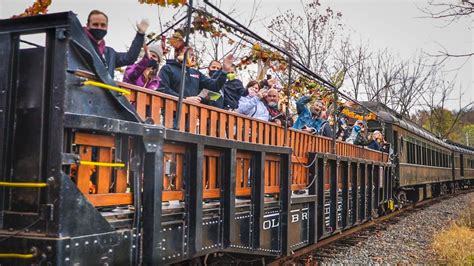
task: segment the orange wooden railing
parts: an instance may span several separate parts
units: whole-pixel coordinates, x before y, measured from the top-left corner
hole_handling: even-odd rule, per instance
[[[322,153],[332,153],[332,139],[307,133],[292,129],[288,130],[288,138],[286,144],[284,137],[284,128],[272,123],[258,120],[240,114],[201,104],[196,104],[183,101],[179,130],[184,132],[226,139],[267,145],[292,147],[292,190],[304,189],[308,184],[308,174],[309,168],[305,167],[309,164],[308,158],[309,152]],[[118,81],[119,86],[130,90],[129,100],[136,109],[142,119],[151,118],[155,124],[159,124],[172,129],[177,110],[177,97],[150,90]],[[165,162],[169,160],[176,164],[176,173],[171,177],[164,174],[163,187],[163,200],[183,200],[183,166],[185,147],[173,144],[165,144],[164,153]],[[221,163],[220,162],[221,152],[217,150],[212,150],[205,148],[205,160],[203,176],[203,198],[218,198],[220,189],[219,179]],[[236,184],[236,196],[250,196],[251,175],[250,170],[252,155],[243,151],[238,151],[237,155]],[[357,158],[374,161],[388,161],[388,155],[383,153],[343,142],[336,142],[336,154],[340,156]],[[279,156],[267,155],[265,161],[265,193],[279,193]],[[78,74],[85,77],[92,78],[91,74],[83,72]],[[173,182],[169,183],[172,177]]]
[[[127,192],[127,164],[123,167],[95,166],[81,164],[73,165],[72,177],[75,181],[80,191],[84,193],[88,199],[93,205],[98,206],[125,205],[132,204],[132,194]],[[73,141],[76,151],[80,158],[80,161],[110,163],[114,163],[115,141],[115,136],[103,135],[75,132]],[[97,150],[95,159],[93,156],[93,149]],[[95,182],[91,179],[95,175]],[[112,176],[115,176],[115,180],[112,180]]]

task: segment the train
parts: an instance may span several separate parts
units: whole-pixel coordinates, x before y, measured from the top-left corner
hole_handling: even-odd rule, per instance
[[[392,147],[389,154],[280,126],[202,104],[183,102],[180,122],[176,123],[178,98],[113,80],[88,40],[75,14],[65,12],[0,21],[0,57],[6,60],[0,67],[0,194],[0,265],[150,265],[226,263],[265,264],[311,249],[324,241],[402,207],[406,204],[473,186],[474,149],[440,140],[378,103],[365,103],[380,119],[369,122],[369,127],[382,129]],[[32,33],[43,38],[37,44],[24,39]]]
[[[378,116],[382,118],[383,123],[375,121],[369,123],[370,127],[377,128],[384,131],[393,149],[396,178],[396,193],[395,197],[398,203],[402,205],[408,202],[414,202],[422,200],[429,197],[438,196],[465,186],[471,186],[474,178],[474,148],[447,140],[443,140],[421,127],[382,104],[374,102],[365,102],[364,105],[376,111]]]

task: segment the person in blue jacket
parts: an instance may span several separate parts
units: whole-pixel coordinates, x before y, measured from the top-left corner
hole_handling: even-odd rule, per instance
[[[137,24],[137,32],[128,51],[124,53],[116,52],[113,48],[106,46],[104,38],[107,33],[108,27],[108,18],[106,14],[98,10],[92,10],[88,16],[87,24],[84,30],[101,60],[103,62],[112,78],[114,77],[115,68],[134,64],[138,57],[144,42],[144,36],[149,25],[148,20],[143,20]]]
[[[184,52],[188,51],[188,56],[186,64],[184,96],[186,100],[196,103],[200,103],[202,99],[198,96],[201,90],[205,89],[217,92],[220,90],[227,80],[227,72],[231,69],[233,61],[233,56],[229,55],[224,58],[223,66],[223,70],[219,71],[211,78],[197,70],[193,68],[195,65],[195,56],[192,48],[185,48],[176,59],[166,60],[166,64],[161,69],[159,73],[160,83],[159,91],[175,96],[179,96],[179,92],[181,84],[181,77],[182,63],[184,56]]]
[[[306,106],[311,100],[311,96],[302,96],[296,103],[298,117],[296,121],[293,126],[293,128],[305,131],[310,133],[324,136],[329,137],[333,137],[333,131],[330,125],[327,120],[320,118],[323,110],[323,105],[321,101],[317,101],[312,104],[310,108]]]

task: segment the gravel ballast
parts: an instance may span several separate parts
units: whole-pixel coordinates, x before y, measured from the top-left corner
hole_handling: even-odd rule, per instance
[[[414,264],[439,263],[437,256],[432,248],[433,236],[447,227],[451,221],[458,219],[462,214],[466,212],[470,202],[474,202],[474,191],[467,194],[463,194],[437,202],[431,205],[409,211],[369,229],[363,231],[319,250],[313,254],[313,261],[317,261],[323,264],[347,263],[350,264],[378,264],[382,263],[395,264]]]

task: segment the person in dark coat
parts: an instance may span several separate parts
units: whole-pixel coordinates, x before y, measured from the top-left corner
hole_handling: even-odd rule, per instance
[[[279,94],[277,89],[273,88],[273,85],[267,92],[267,93],[264,99],[265,100],[265,104],[269,112],[270,116],[270,117],[269,121],[275,123],[280,126],[284,126],[286,122],[289,129],[293,124],[293,120],[291,118],[287,120],[286,118],[286,114],[284,111],[280,110],[278,104],[279,98]]]
[[[227,75],[227,80],[222,89],[222,93],[224,97],[223,108],[227,110],[234,110],[238,109],[240,99],[246,90],[241,80],[237,79],[235,71],[235,66],[232,67]]]
[[[187,49],[183,49],[183,53],[175,59],[171,60],[167,60],[165,65],[161,69],[159,73],[160,83],[159,91],[175,96],[179,96],[179,92],[181,83],[181,77],[182,63],[184,56],[184,52],[189,51],[186,67],[184,94],[186,100],[196,103],[200,103],[202,99],[198,96],[201,90],[205,89],[217,92],[222,88],[227,78],[227,73],[230,69],[232,65],[233,57],[231,54],[224,59],[223,68],[224,69],[215,74],[216,79],[211,79],[199,71],[193,68],[195,61],[195,57],[192,48]]]
[[[220,73],[222,69],[222,65],[219,61],[215,60],[212,60],[208,67],[208,77],[213,78],[217,78]],[[215,101],[212,101],[204,100],[200,102],[203,103],[219,108],[224,108],[224,100],[223,87],[219,92],[221,95],[221,97]]]
[[[340,117],[338,121],[339,126],[338,127],[337,135],[337,140],[344,141],[349,137],[351,132],[347,124],[347,122],[345,118],[344,117]]]
[[[384,151],[384,142],[382,133],[379,131],[377,130],[373,132],[372,137],[372,141],[369,143],[368,148],[371,149],[379,151]]]
[[[115,68],[134,64],[138,57],[142,46],[144,42],[144,36],[149,25],[147,21],[143,20],[137,24],[137,33],[128,51],[125,53],[116,52],[113,48],[106,46],[104,38],[107,33],[108,25],[108,18],[106,14],[98,10],[92,10],[88,16],[87,25],[84,29],[86,34],[95,48],[95,50],[106,67],[112,78],[114,77],[114,72]]]
[[[163,56],[163,52],[160,44],[153,44],[150,46],[144,45],[145,54],[142,59],[138,62],[134,64],[126,67],[124,75],[123,81],[137,86],[144,87],[148,89],[156,90],[159,86],[159,80],[157,74],[160,62],[162,61]]]

